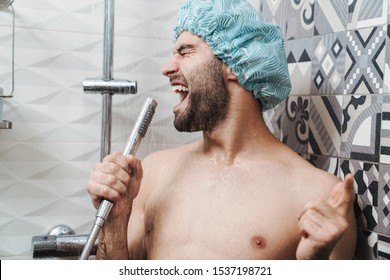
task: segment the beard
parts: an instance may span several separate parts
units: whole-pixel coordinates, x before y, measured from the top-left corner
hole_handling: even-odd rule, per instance
[[[187,78],[191,85],[190,92],[187,97],[189,100],[188,105],[184,113],[180,114],[175,114],[174,125],[177,130],[181,132],[191,132],[202,131],[211,132],[226,118],[228,111],[228,107],[230,100],[230,96],[225,83],[223,72],[222,61],[213,56],[213,59],[208,63],[196,69]]]

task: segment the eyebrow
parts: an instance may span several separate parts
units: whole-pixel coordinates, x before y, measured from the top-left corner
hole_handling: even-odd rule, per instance
[[[195,49],[195,45],[193,44],[184,44],[180,45],[175,51],[174,49],[174,53],[183,53],[181,52],[191,50]]]

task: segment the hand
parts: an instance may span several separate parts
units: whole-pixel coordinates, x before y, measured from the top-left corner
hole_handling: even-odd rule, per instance
[[[113,207],[110,212],[110,216],[116,217],[125,210],[131,211],[127,208],[129,208],[133,200],[138,194],[143,174],[142,167],[140,161],[133,156],[124,156],[119,153],[114,153],[105,157],[101,163],[96,164],[88,182],[87,189],[92,199],[93,204],[95,208],[98,208],[103,198],[113,202]]]
[[[353,209],[354,195],[353,176],[349,173],[343,182],[336,184],[331,193],[329,198],[326,202],[322,200],[313,202],[306,204],[299,219],[299,227],[301,238],[296,254],[297,259],[328,259],[336,245],[348,228],[349,224],[349,218]]]

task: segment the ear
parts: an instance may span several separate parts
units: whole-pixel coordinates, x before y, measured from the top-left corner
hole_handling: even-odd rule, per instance
[[[237,77],[231,69],[225,65],[225,70],[227,79],[230,80],[236,81],[238,80]]]

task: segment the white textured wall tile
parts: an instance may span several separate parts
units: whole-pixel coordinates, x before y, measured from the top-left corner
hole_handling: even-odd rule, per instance
[[[82,87],[83,79],[102,76],[103,44],[104,0],[55,0],[18,0],[13,3],[16,12],[15,61],[15,97],[5,100],[4,118],[13,122],[13,130],[0,130],[0,258],[31,258],[31,236],[45,234],[53,227],[59,224],[66,224],[74,229],[77,234],[86,234],[90,231],[95,212],[85,188],[91,170],[100,157],[101,99],[100,94],[84,94]],[[128,96],[113,96],[112,150],[121,151],[146,97],[151,96],[159,103],[154,119],[138,152],[141,159],[155,150],[173,147],[193,140],[200,135],[181,135],[173,127],[172,107],[179,100],[170,88],[168,78],[161,76],[161,70],[172,53],[172,36],[178,9],[185,0],[116,0],[115,5],[114,78],[138,81],[138,94]],[[3,9],[0,13],[0,86],[8,92],[11,88],[12,12]]]

